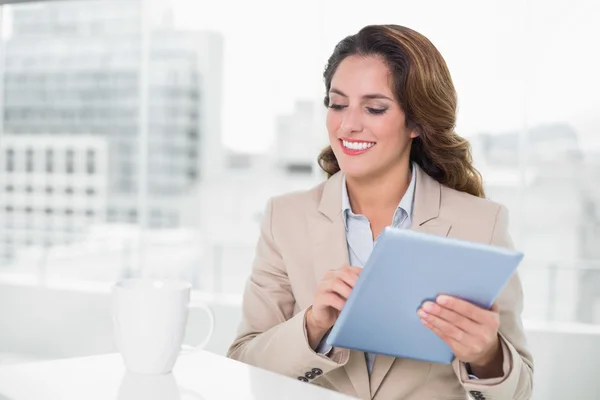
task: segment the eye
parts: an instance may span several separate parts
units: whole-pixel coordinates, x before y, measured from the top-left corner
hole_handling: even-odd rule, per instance
[[[347,106],[335,104],[330,104],[329,107],[330,108],[334,110],[341,110]]]
[[[377,115],[384,114],[387,110],[386,108],[380,109],[367,107],[368,112],[372,114]]]

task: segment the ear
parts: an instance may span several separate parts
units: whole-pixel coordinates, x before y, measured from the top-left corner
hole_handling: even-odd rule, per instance
[[[416,129],[413,129],[410,133],[410,138],[414,139],[415,138],[419,136],[420,136],[420,132]]]

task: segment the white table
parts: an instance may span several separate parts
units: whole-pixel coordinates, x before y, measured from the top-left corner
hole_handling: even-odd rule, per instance
[[[267,399],[284,399],[347,400],[351,398],[296,379],[286,377],[264,370],[246,365],[209,352],[199,352],[179,357],[172,374],[160,376],[144,376],[127,373],[119,354],[112,354],[78,358],[0,366],[0,400],[93,400],[97,399],[108,400],[148,400],[201,399],[205,400],[222,399]]]

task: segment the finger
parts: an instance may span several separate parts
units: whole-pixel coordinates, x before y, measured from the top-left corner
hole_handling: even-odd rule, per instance
[[[466,342],[473,336],[458,327],[442,319],[431,314],[424,314],[421,312],[419,312],[422,320],[423,321],[439,330],[444,336],[450,337],[454,339],[459,342]]]
[[[341,311],[345,303],[345,300],[335,293],[331,292],[327,292],[322,294],[320,299],[322,304],[333,308],[339,311]]]
[[[436,300],[437,303],[443,307],[452,310],[461,315],[470,319],[479,324],[484,324],[489,318],[488,314],[490,311],[481,308],[467,301],[455,297],[444,295],[440,295]]]
[[[353,288],[356,283],[358,279],[359,275],[349,270],[340,270],[336,276],[336,277],[342,280],[348,285],[352,288]]]
[[[472,320],[448,308],[443,307],[438,304],[431,302],[425,302],[423,305],[421,310],[423,315],[419,314],[423,317],[429,315],[440,318],[456,326],[467,333],[474,334],[482,333],[481,332],[484,326],[475,322]]]
[[[329,288],[329,291],[337,294],[342,298],[345,300],[349,297],[351,292],[352,292],[352,287],[350,286],[342,280],[341,279],[337,279],[333,281],[332,282]]]
[[[362,267],[346,266],[339,270],[341,271],[350,275],[350,276],[354,276],[358,277],[362,271],[363,269]]]
[[[450,346],[455,355],[468,355],[470,351],[468,347],[459,341],[445,334],[437,327],[430,324],[425,320],[422,320],[422,323],[428,328],[441,338],[444,342]]]
[[[361,271],[362,273],[363,268],[361,267],[352,266],[348,265],[347,267],[344,267],[349,270],[353,273],[357,275],[360,275]]]
[[[499,313],[499,306],[497,302],[495,302],[492,304],[492,308],[491,306],[490,311],[497,313]]]

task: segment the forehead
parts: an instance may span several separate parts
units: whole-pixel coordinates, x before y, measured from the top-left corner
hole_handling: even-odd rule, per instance
[[[382,94],[391,95],[392,76],[387,66],[381,58],[372,56],[365,57],[353,55],[345,58],[340,64],[332,78],[331,87],[342,91],[350,96],[355,95],[360,96],[364,94],[377,92]]]

